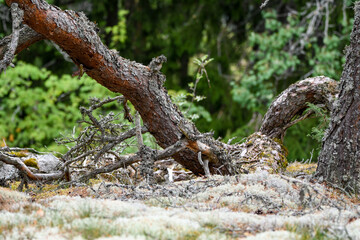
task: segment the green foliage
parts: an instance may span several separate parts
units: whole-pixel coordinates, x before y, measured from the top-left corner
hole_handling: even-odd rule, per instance
[[[59,137],[60,133],[68,129],[72,129],[76,122],[81,116],[78,107],[91,96],[101,97],[113,94],[100,85],[96,83],[87,76],[83,76],[80,80],[67,75],[57,77],[50,72],[22,62],[18,62],[15,68],[8,70],[0,76],[2,84],[0,91],[0,103],[1,101],[0,114],[1,121],[0,128],[0,135],[1,139],[5,139],[8,146],[29,147],[31,146],[40,149],[47,147],[51,150],[61,150],[54,144],[54,138]]]
[[[212,118],[209,112],[202,106],[194,104],[191,102],[187,100],[187,96],[191,97],[194,96],[190,93],[188,93],[184,90],[177,91],[173,90],[169,90],[168,92],[172,100],[179,108],[185,115],[187,118],[194,121],[200,118],[204,118],[207,122],[211,122]],[[204,98],[200,96],[196,96],[194,99],[195,102],[198,102],[204,99]]]
[[[258,126],[254,117],[257,113],[264,114],[274,97],[291,84],[308,76],[316,76],[323,75],[339,80],[345,58],[342,50],[348,42],[353,20],[341,21],[341,24],[333,25],[336,31],[330,27],[325,36],[325,27],[319,24],[312,33],[309,29],[310,20],[297,14],[287,14],[286,20],[273,10],[261,12],[265,21],[263,32],[251,32],[245,45],[247,56],[241,65],[232,69],[235,80],[231,82],[232,86],[232,98],[245,109],[253,113],[250,123],[234,132],[241,136],[246,136],[251,129],[256,130]],[[317,147],[323,135],[324,130],[327,126],[327,121],[323,121],[324,115],[315,109],[310,107],[321,119],[318,127],[319,121],[310,120],[293,127],[288,130],[285,142],[289,149],[289,159],[296,159],[308,158],[312,149]],[[309,140],[307,134],[311,132],[313,140]],[[308,13],[315,10],[311,8],[305,8]],[[342,14],[336,16],[343,20]],[[329,21],[336,21],[335,17]]]
[[[205,55],[200,58],[195,58],[193,62],[197,65],[198,69],[196,75],[195,85],[193,87],[193,97],[197,96],[196,95],[196,87],[198,83],[204,76],[205,75],[207,79],[209,87],[210,89],[210,80],[208,76],[208,74],[205,67],[211,62],[215,59],[211,58],[208,58],[208,55]]]
[[[299,20],[294,16],[289,15],[287,24],[283,26],[281,22],[276,19],[277,16],[275,11],[271,11],[262,13],[265,20],[265,32],[261,33],[256,33],[252,32],[249,37],[248,42],[250,48],[248,58],[251,66],[249,71],[246,71],[239,82],[233,82],[233,88],[232,93],[234,100],[238,102],[245,108],[255,111],[263,112],[270,103],[276,93],[273,79],[280,78],[290,69],[296,68],[300,63],[299,59],[295,54],[283,50],[288,45],[289,41],[297,41],[305,31],[305,27],[298,27]]]
[[[260,33],[252,32],[248,39],[248,70],[241,76],[240,80],[232,82],[233,89],[232,90],[233,99],[238,102],[245,108],[255,111],[264,112],[280,89],[278,85],[280,81],[286,81],[286,78],[309,73],[313,76],[323,75],[337,79],[339,78],[344,61],[344,57],[341,50],[347,40],[334,34],[330,35],[321,42],[315,36],[308,39],[304,38],[307,29],[301,23],[301,19],[296,15],[289,15],[285,24],[279,20],[275,11],[271,11],[262,13],[265,20],[265,31]],[[342,36],[348,36],[351,29],[347,25],[342,28]],[[304,47],[300,43],[307,40]],[[290,49],[296,47],[300,48],[300,50]],[[301,45],[292,44],[297,42]],[[305,50],[305,54],[301,53]]]
[[[307,104],[309,108],[305,111],[307,112],[311,111],[314,112],[315,116],[319,118],[319,124],[315,127],[312,128],[311,132],[312,133],[308,135],[320,143],[322,142],[322,139],[330,121],[330,118],[329,113],[325,108],[311,103],[307,103]]]
[[[110,46],[113,47],[117,46],[118,44],[122,44],[121,45],[125,43],[127,37],[126,22],[126,16],[129,12],[129,11],[122,9],[118,11],[118,16],[119,20],[117,24],[118,25],[110,26],[106,27],[105,29],[107,33],[112,33],[111,43]]]
[[[177,91],[171,90],[168,92],[174,103],[175,103],[188,119],[194,121],[200,118],[200,117],[204,118],[207,122],[211,122],[212,119],[210,114],[204,107],[199,105],[195,105],[194,102],[199,102],[207,98],[204,96],[196,96],[196,88],[200,80],[205,76],[206,76],[210,88],[210,80],[206,71],[206,67],[214,58],[208,58],[208,55],[205,55],[199,58],[195,58],[193,62],[198,67],[197,71],[195,75],[195,83],[189,83],[189,86],[193,93],[188,93],[183,90]],[[191,97],[192,99],[191,101],[187,101],[187,97]]]
[[[313,137],[309,137],[311,134],[311,129],[319,125],[319,120],[315,118],[307,119],[298,123],[287,130],[284,140],[284,145],[289,149],[289,154],[287,158],[289,162],[296,161],[300,161],[305,160],[312,159],[312,161],[316,161],[318,156],[318,151],[321,145],[319,141],[315,140]]]
[[[296,239],[303,240],[320,240],[333,239],[333,238],[329,236],[328,231],[326,228],[319,226],[311,227],[313,228],[307,227],[303,227],[296,225],[288,225],[286,227],[288,231],[296,233],[301,236]]]

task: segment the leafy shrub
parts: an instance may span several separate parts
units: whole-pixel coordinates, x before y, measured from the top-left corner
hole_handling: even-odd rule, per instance
[[[90,96],[101,97],[115,95],[97,83],[89,77],[84,75],[81,79],[75,78],[68,75],[64,75],[60,77],[53,75],[48,71],[20,61],[15,68],[9,69],[4,73],[0,75],[2,86],[0,90],[0,116],[1,120],[0,129],[0,136],[3,145],[3,139],[8,146],[29,147],[34,147],[39,149],[60,150],[54,143],[54,138],[60,137],[60,132],[71,129],[81,117],[79,110],[80,105],[86,103]]]

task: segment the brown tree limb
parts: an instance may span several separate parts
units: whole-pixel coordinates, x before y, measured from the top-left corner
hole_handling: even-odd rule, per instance
[[[85,72],[99,83],[114,92],[120,92],[133,104],[136,110],[140,113],[145,125],[161,147],[165,148],[177,142],[183,135],[184,131],[191,135],[196,135],[200,134],[193,124],[187,121],[178,109],[171,101],[162,84],[166,78],[160,72],[154,71],[148,67],[135,62],[132,62],[119,56],[104,46],[97,34],[95,24],[89,21],[83,13],[79,13],[69,10],[64,11],[41,0],[6,0],[6,4],[18,3],[20,8],[24,11],[24,22],[34,30],[48,39],[51,40],[62,48],[78,66],[82,65]],[[197,160],[196,152],[190,149],[185,149],[175,155],[175,160],[196,174],[204,174],[203,168]],[[209,165],[210,170],[214,172],[222,165],[219,161],[215,164],[213,160]],[[186,123],[182,125],[182,132],[179,128],[180,123]],[[227,169],[223,168],[223,173],[227,173]]]
[[[302,120],[311,115],[311,114],[302,115],[308,107],[307,103],[320,104],[324,104],[326,108],[330,111],[332,110],[334,101],[337,97],[338,91],[337,87],[338,83],[331,79],[323,76],[319,76],[303,80],[291,85],[278,96],[272,103],[264,117],[260,131],[263,134],[273,138],[283,139],[285,133],[288,128],[299,121],[298,119],[293,119],[298,117]]]

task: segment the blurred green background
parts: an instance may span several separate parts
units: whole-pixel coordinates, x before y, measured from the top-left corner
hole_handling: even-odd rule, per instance
[[[169,59],[162,70],[167,76],[166,86],[174,99],[183,109],[189,105],[191,88],[190,83],[194,82],[197,69],[192,60],[207,55],[214,59],[207,67],[207,72],[212,85],[209,89],[206,79],[202,79],[197,86],[197,95],[206,97],[191,109],[192,118],[201,132],[215,130],[215,137],[220,137],[225,140],[237,136],[237,142],[260,128],[261,120],[272,100],[292,83],[307,77],[323,75],[339,80],[344,60],[343,50],[348,42],[353,20],[352,0],[334,1],[330,0],[314,1],[288,0],[270,1],[264,9],[259,9],[263,0],[225,0],[221,1],[207,0],[192,1],[188,0],[135,0],[131,1],[119,0],[106,0],[102,1],[90,0],[48,0],[49,3],[57,5],[63,9],[70,9],[83,12],[98,25],[103,42],[113,49],[118,50],[121,56],[147,65],[153,57],[163,54]],[[86,76],[79,80],[70,76],[78,69],[51,41],[40,41],[16,56],[16,67],[8,70],[0,76],[0,138],[10,146],[31,147],[41,150],[62,151],[66,150],[56,145],[53,139],[60,137],[60,133],[65,133],[72,130],[80,116],[78,109],[80,105],[86,105],[90,96],[103,97],[115,95]],[[289,151],[289,161],[307,159],[312,155],[316,161],[320,143],[309,136],[318,123],[316,119],[309,119],[288,129],[284,142]],[[8,7],[0,0],[0,38],[11,33],[11,19]]]

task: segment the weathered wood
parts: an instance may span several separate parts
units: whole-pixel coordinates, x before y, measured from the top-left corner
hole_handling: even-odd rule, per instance
[[[318,162],[318,167],[316,173],[316,177],[346,190],[356,191],[360,190],[360,2],[355,3],[355,15],[354,24],[350,39],[350,44],[346,50],[346,62],[342,74],[339,88],[340,90],[338,101],[336,101],[329,128],[326,132]]]
[[[322,76],[305,79],[293,84],[285,90],[273,101],[264,117],[260,131],[261,133],[270,137],[282,140],[288,128],[298,122],[297,118],[301,120],[301,116],[308,107],[307,103],[318,104],[323,104],[327,109],[331,111],[333,103],[338,93],[337,86],[337,82],[329,78]]]

